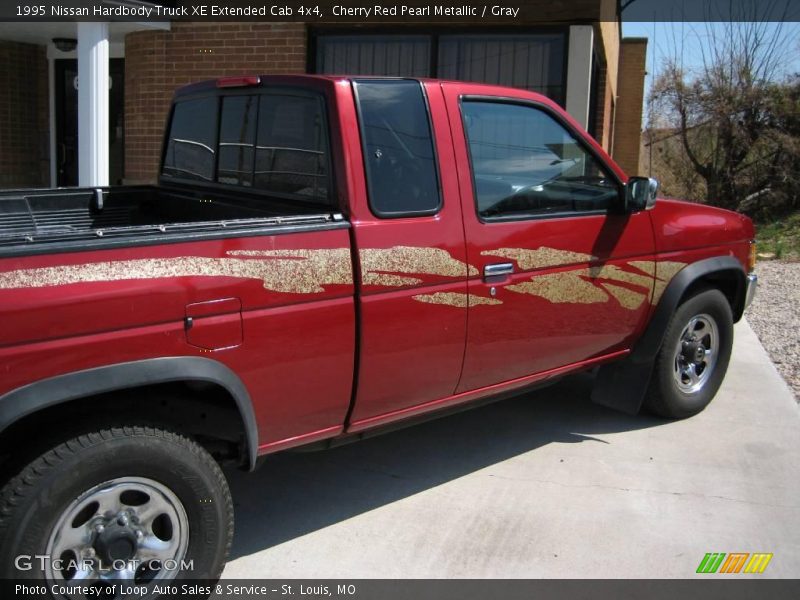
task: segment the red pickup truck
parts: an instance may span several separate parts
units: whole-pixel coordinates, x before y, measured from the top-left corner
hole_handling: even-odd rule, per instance
[[[21,190],[0,193],[0,438],[4,487],[0,493],[0,575],[70,583],[126,579],[138,582],[219,577],[232,541],[233,504],[219,463],[233,462],[252,470],[263,455],[301,446],[327,447],[480,401],[502,397],[579,371],[596,370],[593,400],[631,413],[646,408],[670,419],[696,414],[709,403],[723,380],[731,353],[733,327],[755,292],[753,225],[742,215],[701,205],[656,198],[655,181],[626,175],[562,109],[539,94],[485,85],[427,80],[298,76],[225,78],[179,89],[168,120],[158,185],[81,189]]]

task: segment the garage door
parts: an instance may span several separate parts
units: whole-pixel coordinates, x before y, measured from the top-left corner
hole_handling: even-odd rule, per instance
[[[316,73],[410,77],[432,77],[506,85],[541,93],[560,103],[564,103],[566,67],[566,35],[562,30],[550,33],[477,35],[473,34],[380,35],[372,34],[320,34],[315,37],[314,69]]]

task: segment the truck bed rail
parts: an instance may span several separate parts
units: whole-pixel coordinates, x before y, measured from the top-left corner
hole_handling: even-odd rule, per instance
[[[27,190],[23,193],[7,192],[0,196],[0,249],[21,248],[42,244],[48,245],[63,242],[76,242],[103,239],[132,240],[167,234],[199,234],[217,231],[242,231],[262,228],[299,227],[321,225],[343,221],[341,214],[332,213],[271,215],[266,211],[256,212],[218,203],[215,213],[195,198],[180,197],[173,201],[182,203],[178,215],[161,213],[156,203],[141,202],[141,190],[129,188],[130,198],[115,198],[113,202],[108,202],[108,194],[100,190]],[[227,212],[232,218],[214,218],[220,212]],[[169,204],[170,199],[159,199]]]

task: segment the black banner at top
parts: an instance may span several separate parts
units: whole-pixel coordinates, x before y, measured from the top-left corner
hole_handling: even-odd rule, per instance
[[[254,20],[284,22],[290,21],[314,23],[381,24],[399,23],[524,25],[608,21],[655,21],[691,22],[726,21],[800,21],[800,0],[494,0],[466,0],[462,1],[412,0],[168,0],[157,2],[134,0],[4,0],[0,5],[0,20],[33,22],[58,21],[118,21],[161,22],[177,20],[204,21],[231,21]]]

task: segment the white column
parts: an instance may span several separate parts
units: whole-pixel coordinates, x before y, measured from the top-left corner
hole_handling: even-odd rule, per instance
[[[78,22],[77,26],[78,36],[78,91],[79,185],[83,187],[106,186],[109,181],[109,56],[108,23],[100,22]]]
[[[593,48],[593,27],[589,25],[570,26],[569,36],[566,111],[585,128],[588,126],[591,88],[591,72]]]

